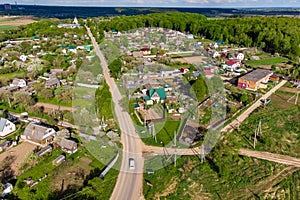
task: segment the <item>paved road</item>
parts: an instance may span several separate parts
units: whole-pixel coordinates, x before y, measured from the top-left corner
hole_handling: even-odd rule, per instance
[[[256,109],[262,104],[261,101],[261,100],[269,98],[270,96],[280,88],[287,82],[286,80],[282,80],[281,82],[264,95],[259,99],[252,105],[239,116],[233,121],[222,129],[222,132],[230,132],[236,128],[238,127],[239,123],[241,123]]]
[[[121,131],[121,140],[123,145],[123,149],[121,169],[118,177],[117,182],[111,197],[112,200],[128,200],[143,199],[143,195],[142,191],[143,185],[143,174],[144,160],[142,156],[142,148],[143,144],[136,131],[133,123],[129,114],[123,109],[121,104],[122,96],[116,85],[114,79],[110,77],[109,70],[105,59],[100,50],[98,45],[89,28],[86,27],[88,34],[92,41],[96,55],[100,58],[101,64],[106,82],[109,86],[112,97],[115,107],[115,111],[118,123],[120,127]],[[135,162],[135,170],[129,170],[129,158],[134,158]]]

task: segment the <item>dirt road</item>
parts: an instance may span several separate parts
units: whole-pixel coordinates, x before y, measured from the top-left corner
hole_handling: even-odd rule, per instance
[[[50,112],[54,110],[64,110],[73,112],[71,111],[75,110],[71,107],[64,106],[60,106],[52,104],[39,102],[34,105],[41,107],[44,107],[45,112]]]
[[[270,161],[282,164],[289,165],[293,166],[300,167],[300,159],[284,155],[277,154],[266,152],[262,152],[245,149],[240,149],[239,154],[241,155],[258,158],[261,159]]]

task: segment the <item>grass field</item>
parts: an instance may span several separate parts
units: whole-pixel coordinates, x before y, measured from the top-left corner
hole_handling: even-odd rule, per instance
[[[18,26],[4,25],[0,25],[0,31],[9,30],[16,29],[17,27]]]
[[[144,181],[144,194],[146,199],[168,199],[173,200],[178,199],[237,199],[264,199],[273,195],[273,199],[296,199],[300,192],[298,188],[300,173],[295,171],[300,170],[269,162],[235,155],[232,155],[231,150],[219,149],[220,153],[212,153],[202,165],[197,157],[182,157],[177,160],[177,167],[171,164],[163,168],[158,170],[153,174],[144,174],[145,180],[149,181],[154,187],[150,187]],[[145,168],[151,169],[150,161],[148,159]]]
[[[298,101],[298,105],[294,105],[295,101],[295,98],[289,102],[286,101],[295,94],[284,92],[279,91],[271,96],[271,103],[264,108],[262,107],[258,108],[255,112],[250,115],[248,119],[244,122],[240,128],[240,131],[235,131],[231,138],[232,141],[235,141],[235,144],[247,148],[253,148],[253,143],[254,131],[258,126],[260,119],[262,124],[262,134],[258,138],[258,142],[256,146],[256,150],[263,151],[268,151],[274,153],[284,154],[300,158],[300,151],[299,147],[300,141],[300,128],[299,124],[300,118],[299,105],[300,107],[300,101]]]
[[[247,66],[248,65],[252,67],[255,67],[261,65],[274,65],[279,64],[285,62],[289,61],[288,60],[288,59],[281,57],[277,57],[279,58],[271,58],[260,60],[247,62]]]
[[[161,122],[155,123],[156,137],[157,142],[156,143],[152,136],[147,132],[149,131],[144,131],[142,134],[141,130],[137,129],[140,136],[145,144],[149,145],[158,146],[162,146],[161,141],[165,146],[169,146],[172,145],[172,141],[174,137],[174,133],[175,131],[177,132],[179,128],[180,122],[181,121],[168,121],[164,122]]]
[[[288,155],[296,157],[300,157],[300,129],[299,124],[300,118],[300,114],[299,110],[300,102],[296,105],[292,102],[287,104],[287,100],[294,94],[283,92],[278,92],[271,96],[271,103],[264,108],[260,107],[246,119],[240,127],[240,131],[234,131],[231,133],[225,133],[222,139],[207,157],[203,165],[197,156],[189,157],[183,156],[177,160],[177,168],[170,164],[164,168],[155,171],[155,174],[145,174],[145,180],[149,181],[154,187],[150,187],[144,181],[144,194],[146,199],[235,199],[291,199],[299,199],[300,195],[300,169],[292,166],[288,166],[238,155],[236,150],[242,147],[250,149],[253,149],[253,141],[254,131],[261,119],[262,121],[262,134],[258,139],[258,143],[255,150],[262,151],[266,151]],[[167,158],[159,157],[155,157],[145,161],[145,169],[152,168],[155,162],[160,162],[162,167]]]

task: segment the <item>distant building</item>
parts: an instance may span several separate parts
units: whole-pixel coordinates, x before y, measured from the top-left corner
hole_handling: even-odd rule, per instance
[[[0,118],[0,138],[3,138],[14,132],[16,130],[15,125],[16,124],[14,124],[8,120],[4,118]]]
[[[49,128],[32,122],[33,123],[28,124],[24,132],[22,136],[21,134],[21,138],[29,142],[36,144],[40,146],[46,146],[49,144],[53,143],[53,140],[55,136],[56,132],[53,128]]]
[[[263,69],[257,69],[243,76],[238,79],[238,87],[250,90],[255,91],[260,88],[264,86],[263,84],[266,84],[269,80],[273,73],[272,71]]]
[[[13,86],[20,87],[21,88],[26,87],[26,81],[23,79],[18,79],[16,77],[10,85],[10,87],[15,87]]]

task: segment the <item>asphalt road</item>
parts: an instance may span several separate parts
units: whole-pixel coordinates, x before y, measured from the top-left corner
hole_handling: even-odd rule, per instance
[[[143,185],[143,174],[144,160],[142,156],[142,143],[136,131],[133,123],[130,116],[123,108],[121,104],[122,96],[113,78],[110,77],[109,70],[105,58],[100,50],[98,45],[89,28],[86,27],[88,34],[91,38],[95,53],[100,59],[103,70],[103,74],[105,78],[106,82],[109,86],[112,97],[115,107],[115,112],[118,123],[121,130],[121,140],[123,147],[122,158],[122,162],[120,172],[118,177],[117,182],[111,197],[112,200],[130,200],[143,199],[143,195],[142,191]],[[129,169],[129,158],[133,158],[135,161],[135,169],[133,170]]]

